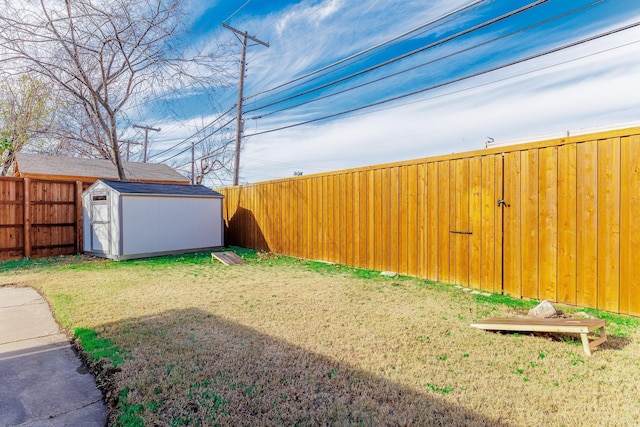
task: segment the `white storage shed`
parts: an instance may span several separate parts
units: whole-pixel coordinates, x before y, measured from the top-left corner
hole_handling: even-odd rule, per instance
[[[208,250],[224,246],[224,227],[222,213],[223,195],[201,185],[190,185],[98,180],[82,194],[83,210],[84,253],[116,260],[120,260]]]

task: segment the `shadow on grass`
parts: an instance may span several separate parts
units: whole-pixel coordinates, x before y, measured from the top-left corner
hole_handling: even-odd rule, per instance
[[[121,370],[115,377],[120,399],[119,407],[113,414],[115,418],[131,420],[142,419],[145,425],[225,425],[242,426],[253,425],[337,425],[506,426],[507,422],[490,418],[447,402],[442,396],[452,391],[444,385],[428,384],[429,372],[424,372],[425,389],[421,392],[270,336],[256,330],[197,309],[167,311],[157,316],[135,318],[101,327],[105,337],[114,340],[116,344],[131,351],[133,358],[120,365]]]

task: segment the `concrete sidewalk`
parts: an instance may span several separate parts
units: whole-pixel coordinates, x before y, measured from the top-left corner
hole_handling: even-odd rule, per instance
[[[61,333],[46,302],[33,288],[0,287],[0,426],[51,427],[72,426],[105,427],[108,413],[103,401],[101,392],[97,389],[93,376],[89,373],[73,350],[67,337]]]

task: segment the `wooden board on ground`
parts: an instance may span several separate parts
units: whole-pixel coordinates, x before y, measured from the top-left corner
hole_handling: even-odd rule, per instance
[[[591,355],[591,350],[607,340],[605,329],[605,320],[599,319],[577,319],[555,318],[494,318],[481,321],[471,324],[472,327],[485,330],[515,331],[520,332],[538,332],[561,333],[575,333],[580,334],[584,350],[587,355]],[[599,329],[601,334],[597,339],[590,341],[587,334]]]
[[[226,251],[226,252],[212,252],[212,258],[214,258],[226,265],[231,265],[246,264],[246,261],[233,252]]]

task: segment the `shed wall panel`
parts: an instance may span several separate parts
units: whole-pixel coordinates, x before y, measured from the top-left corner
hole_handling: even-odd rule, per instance
[[[219,220],[222,214],[220,199],[125,196],[121,198],[121,230],[117,230],[122,238],[121,255],[141,254],[222,246],[223,242]]]

